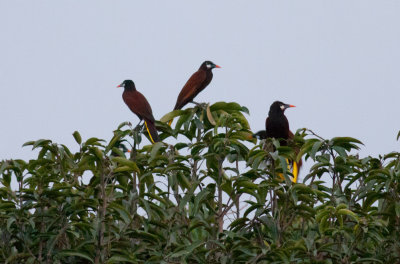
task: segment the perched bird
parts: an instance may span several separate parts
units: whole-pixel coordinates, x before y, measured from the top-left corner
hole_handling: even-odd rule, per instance
[[[152,143],[160,141],[155,124],[155,120],[153,116],[151,107],[147,100],[141,93],[137,91],[134,82],[131,80],[126,80],[116,87],[124,87],[124,91],[122,95],[123,100],[132,112],[136,114],[139,118],[141,123],[143,119],[147,130]]]
[[[289,129],[289,124],[288,120],[284,114],[284,112],[287,108],[296,107],[293,105],[285,104],[279,101],[275,101],[270,107],[269,113],[266,122],[266,136],[269,138],[284,139],[284,141],[281,141],[281,145],[287,145],[287,140],[289,137],[290,130]]]
[[[179,94],[175,105],[174,110],[182,109],[187,103],[192,102],[195,97],[204,89],[206,88],[211,81],[213,77],[212,69],[217,68],[222,68],[210,61],[204,61],[201,65],[197,72],[192,75],[186,83]],[[168,125],[171,125],[172,121],[171,119]]]
[[[266,122],[266,128],[265,133],[262,131],[257,132],[258,135],[264,136],[267,138],[273,138],[280,139],[280,144],[283,146],[287,146],[288,142],[288,139],[293,139],[294,135],[289,128],[289,124],[288,120],[284,114],[284,112],[287,108],[296,107],[293,105],[285,104],[279,101],[275,101],[270,107],[269,113]],[[293,181],[297,183],[297,178],[299,170],[302,164],[301,159],[297,165],[297,161],[293,161],[293,169],[292,173],[294,178]]]

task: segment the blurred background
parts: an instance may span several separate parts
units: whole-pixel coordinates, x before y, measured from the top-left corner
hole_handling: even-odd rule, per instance
[[[121,97],[122,89],[114,88],[126,79],[132,79],[151,104],[155,118],[159,119],[173,108],[178,94],[187,80],[198,68],[204,60],[211,60],[223,68],[214,70],[214,80],[195,100],[199,102],[236,101],[250,110],[249,122],[254,132],[265,128],[265,121],[271,102],[278,100],[298,106],[285,112],[292,131],[306,127],[323,137],[348,136],[360,139],[365,145],[361,151],[361,156],[381,154],[400,149],[396,137],[399,127],[400,39],[400,1],[394,1],[250,1],[129,1],[38,1],[0,1],[0,96],[1,100],[0,159],[19,158],[27,159],[36,156],[30,149],[21,147],[24,142],[41,138],[51,139],[74,149],[78,147],[71,134],[77,129],[85,140],[90,136],[110,140],[113,131],[121,122],[130,121],[135,125],[139,120],[125,105]]]

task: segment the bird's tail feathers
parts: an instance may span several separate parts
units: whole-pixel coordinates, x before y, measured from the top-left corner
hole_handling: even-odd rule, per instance
[[[146,121],[145,122],[146,129],[147,131],[149,136],[152,143],[159,142],[160,140],[158,135],[157,130],[154,123]]]
[[[296,183],[297,183],[298,171],[299,173],[298,168],[297,162],[293,161],[292,170],[293,178],[293,182]]]
[[[297,180],[299,171],[299,167],[296,161],[294,161],[292,162],[292,166],[290,166],[289,160],[286,159],[286,161],[288,165],[288,170],[291,170],[293,176],[292,181],[292,182],[297,183]],[[284,179],[284,177],[282,173],[278,173],[278,175],[283,181]]]

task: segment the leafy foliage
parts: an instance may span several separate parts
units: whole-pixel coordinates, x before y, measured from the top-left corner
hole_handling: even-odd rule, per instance
[[[204,104],[184,110],[173,111],[162,118],[157,124],[162,140],[177,142],[168,144],[161,142],[152,145],[141,145],[143,133],[126,122],[120,125],[109,142],[96,138],[82,139],[78,132],[72,133],[80,149],[74,154],[65,146],[43,139],[23,144],[38,150],[38,158],[31,160],[5,160],[0,163],[0,262],[5,263],[384,263],[400,261],[400,153],[393,152],[383,156],[359,158],[356,152],[362,143],[350,137],[338,137],[327,140],[306,129],[299,130],[290,146],[280,147],[278,140],[264,140],[257,145],[245,116],[247,109],[235,103],[218,102],[210,106]],[[286,158],[299,159],[303,157],[313,162],[309,173],[303,172],[303,183],[291,183]],[[176,118],[176,124],[172,129],[164,122]],[[129,159],[124,151],[127,145],[131,150]],[[282,172],[285,180],[278,177]],[[11,186],[13,180],[18,188]]]

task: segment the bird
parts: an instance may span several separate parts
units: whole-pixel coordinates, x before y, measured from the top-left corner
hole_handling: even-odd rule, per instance
[[[155,124],[155,119],[153,115],[151,107],[149,103],[142,93],[136,90],[135,83],[131,80],[126,80],[116,87],[123,87],[124,91],[122,97],[125,103],[129,108],[132,112],[136,114],[140,120],[139,125],[143,119],[152,144],[160,141]]]
[[[253,134],[252,135],[250,138],[250,139],[255,138],[260,140],[268,138],[267,137],[266,130],[261,130]]]
[[[191,102],[196,103],[192,101],[200,92],[206,88],[211,81],[213,77],[212,69],[217,68],[222,68],[210,61],[204,61],[199,68],[189,79],[183,87],[181,91],[178,96],[175,106],[173,110],[182,109],[187,103]],[[170,126],[173,120],[173,119],[168,122]]]
[[[255,135],[260,137],[264,136],[267,138],[272,138],[279,139],[280,145],[284,146],[288,146],[288,140],[294,138],[294,134],[290,131],[289,127],[289,123],[287,118],[284,114],[285,110],[292,107],[296,107],[294,105],[286,104],[279,101],[276,101],[271,104],[268,116],[266,119],[265,128],[266,128],[265,133],[262,131],[257,132]],[[292,161],[292,165],[293,169],[292,171],[293,177],[293,182],[297,182],[298,173],[302,163],[301,159],[298,163],[296,161]]]

